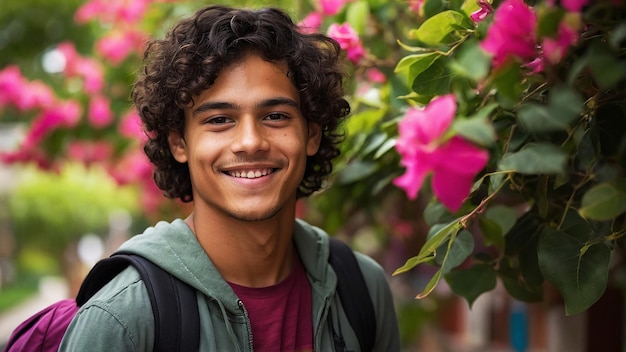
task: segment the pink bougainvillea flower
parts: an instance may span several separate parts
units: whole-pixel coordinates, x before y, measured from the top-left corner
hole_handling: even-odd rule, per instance
[[[52,106],[44,110],[33,120],[24,140],[23,145],[28,148],[34,148],[43,138],[45,136],[55,129],[62,127],[72,128],[79,122],[82,111],[80,104],[78,102],[69,100],[71,101],[58,101]]]
[[[492,5],[486,0],[478,0],[477,2],[480,8],[480,9],[474,12],[470,15],[470,18],[476,23],[483,21],[487,16],[494,12]]]
[[[146,178],[151,179],[153,170],[152,165],[144,153],[136,149],[135,151],[127,153],[114,165],[109,166],[109,173],[118,184],[122,185],[134,182]]]
[[[545,38],[542,42],[542,46],[543,56],[548,63],[555,64],[560,62],[567,52],[568,48],[577,42],[578,38],[578,32],[570,27],[567,23],[563,21],[559,25],[558,33],[556,38]]]
[[[319,0],[319,2],[321,9],[322,13],[326,16],[333,16],[341,11],[341,10],[349,0]]]
[[[66,64],[63,72],[68,77],[79,77],[83,79],[83,84],[86,92],[90,94],[99,92],[104,87],[104,70],[99,62],[93,59],[83,57],[77,53],[75,48],[72,43],[65,42],[57,45],[57,50],[63,54],[66,60]]]
[[[17,150],[8,152],[0,152],[0,162],[7,164],[13,164],[22,163],[24,164],[31,163],[35,165],[42,170],[55,170],[55,165],[46,155],[41,149],[21,147]]]
[[[115,20],[122,23],[135,23],[141,20],[147,10],[148,6],[152,0],[119,0],[115,1],[107,0],[106,3],[117,3],[118,5],[115,9]]]
[[[544,69],[544,60],[542,57],[538,57],[533,60],[522,65],[522,67],[528,68],[528,72],[525,73],[528,75],[530,75],[538,73],[543,71]]]
[[[487,151],[479,148],[460,137],[455,136],[437,150],[437,162],[432,179],[432,186],[435,194],[440,201],[448,208],[453,211],[458,210],[469,193],[472,187],[476,174],[482,170],[487,163],[489,156]]]
[[[341,25],[334,23],[328,27],[328,36],[336,40],[340,44],[341,48],[347,52],[347,56],[349,60],[356,64],[364,57],[365,51],[357,32],[347,23]]]
[[[85,2],[74,14],[74,19],[77,23],[82,24],[86,23],[91,20],[98,17],[99,14],[105,13],[105,8],[106,4],[103,1],[95,0]]]
[[[367,81],[374,83],[385,83],[387,79],[383,72],[382,72],[378,69],[374,67],[373,67],[366,69],[365,73]]]
[[[77,11],[74,18],[77,23],[85,23],[92,20],[97,20],[103,23],[119,23],[130,24],[135,23],[142,19],[146,11],[149,4],[152,0],[90,0],[83,4]]]
[[[481,43],[482,49],[493,55],[493,65],[497,68],[502,66],[510,57],[516,57],[525,62],[532,60],[537,56],[536,44],[537,18],[536,14],[533,9],[524,3],[523,0],[505,0],[495,11],[493,24],[489,28],[485,39]]]
[[[125,30],[121,31],[114,31],[110,32],[106,35],[98,40],[96,44],[96,51],[114,65],[118,65],[132,53],[141,53],[147,38],[144,33],[134,30]]]
[[[127,138],[133,139],[137,139],[143,142],[147,141],[147,137],[144,131],[141,120],[137,112],[133,109],[125,113],[121,118],[121,120],[118,126],[118,129],[121,135]]]
[[[118,184],[123,185],[130,183],[137,183],[142,188],[140,189],[142,208],[149,213],[157,211],[162,202],[163,192],[158,188],[153,180],[154,167],[143,152],[136,150],[136,151],[125,154],[117,164],[109,166],[108,172]]]
[[[13,64],[0,71],[0,106],[13,105],[20,111],[24,111],[39,108],[45,108],[53,104],[56,98],[53,90],[49,86],[38,80],[30,82],[23,77],[19,68]]]
[[[75,63],[75,69],[78,75],[83,78],[83,82],[84,88],[87,93],[92,94],[97,93],[101,91],[104,85],[104,71],[100,63],[92,59],[82,58]]]
[[[451,211],[457,211],[470,192],[473,180],[477,173],[484,168],[488,160],[488,153],[458,136],[446,140],[444,136],[453,120],[456,110],[455,96],[450,94],[433,99],[424,109],[411,108],[399,124],[399,137],[396,143],[396,148],[402,158],[401,163],[406,169],[405,173],[393,181],[395,185],[405,190],[409,198],[414,199],[421,188],[427,176],[432,173],[432,185],[435,196]]]
[[[87,165],[94,163],[107,161],[112,156],[114,147],[111,142],[105,141],[72,141],[67,148],[67,155],[70,159],[81,162]]]
[[[423,8],[425,1],[426,0],[408,0],[408,3],[409,9],[415,13],[419,14],[420,16],[423,15]]]
[[[26,109],[42,108],[44,109],[49,107],[53,105],[56,100],[56,97],[53,89],[42,81],[37,80],[28,83],[23,91],[23,95],[27,98],[27,102],[23,108]]]
[[[322,22],[322,14],[318,12],[314,11],[308,14],[298,25],[301,32],[304,33],[309,34],[313,33],[318,32],[321,26]]]
[[[70,71],[72,67],[72,64],[78,60],[79,56],[73,43],[69,42],[63,42],[58,44],[56,50],[60,52],[65,58],[66,64],[65,70],[66,74],[72,75],[76,73]]]
[[[88,110],[88,120],[94,128],[101,128],[105,127],[109,125],[113,122],[114,116],[110,106],[110,101],[105,97],[100,95],[96,95],[90,100]]]
[[[20,68],[16,65],[9,65],[0,71],[0,107],[7,105],[12,105],[22,92],[24,85],[24,80]]]

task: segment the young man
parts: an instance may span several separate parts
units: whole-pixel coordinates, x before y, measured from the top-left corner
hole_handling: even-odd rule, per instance
[[[155,181],[168,197],[193,202],[193,212],[184,220],[161,222],[125,243],[120,249],[142,254],[196,289],[201,325],[200,351],[334,351],[333,334],[342,334],[348,351],[360,351],[359,344],[336,294],[337,276],[328,262],[329,238],[323,231],[295,218],[296,200],[317,191],[332,168],[331,160],[339,155],[337,127],[350,111],[344,97],[339,45],[322,34],[303,35],[287,15],[277,9],[249,10],[212,6],[200,10],[191,18],[182,21],[162,40],[151,41],[146,51],[146,65],[133,90],[132,97],[150,136],[144,150],[156,167]],[[71,324],[62,342],[60,351],[151,351],[154,343],[154,321],[146,290],[134,268],[127,268],[83,306]],[[390,291],[382,268],[370,258],[357,253],[357,258],[375,308],[376,324],[375,352],[400,351],[398,329]]]

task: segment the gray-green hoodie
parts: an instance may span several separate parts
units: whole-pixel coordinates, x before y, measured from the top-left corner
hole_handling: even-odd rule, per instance
[[[201,328],[200,351],[253,351],[251,328],[244,306],[212,263],[185,222],[179,219],[171,223],[161,222],[123,244],[120,249],[137,253],[153,261],[183,281],[196,288]],[[61,344],[60,351],[152,351],[154,340],[154,320],[146,289],[135,268],[129,267],[109,283],[82,307],[70,325]],[[328,319],[339,317],[341,331],[349,351],[360,351],[358,341],[345,315],[335,291],[337,277],[328,262],[329,250],[328,235],[321,230],[297,219],[293,236],[297,250],[306,269],[312,289],[312,304],[315,352],[334,351]],[[391,293],[382,268],[370,258],[357,253],[358,263],[364,275],[375,309],[376,321],[376,342],[375,351],[386,352],[400,351],[399,333]]]

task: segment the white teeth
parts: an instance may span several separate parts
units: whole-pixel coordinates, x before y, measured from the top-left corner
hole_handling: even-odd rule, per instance
[[[237,171],[233,171],[229,172],[229,175],[234,177],[241,178],[247,178],[249,179],[261,177],[267,175],[271,173],[271,169],[262,169],[264,170]]]

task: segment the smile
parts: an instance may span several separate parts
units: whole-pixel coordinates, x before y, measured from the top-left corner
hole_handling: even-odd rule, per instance
[[[268,169],[248,170],[241,170],[243,171],[238,170],[228,171],[227,174],[233,177],[240,178],[245,178],[250,179],[262,177],[272,173],[273,169],[269,168]]]

